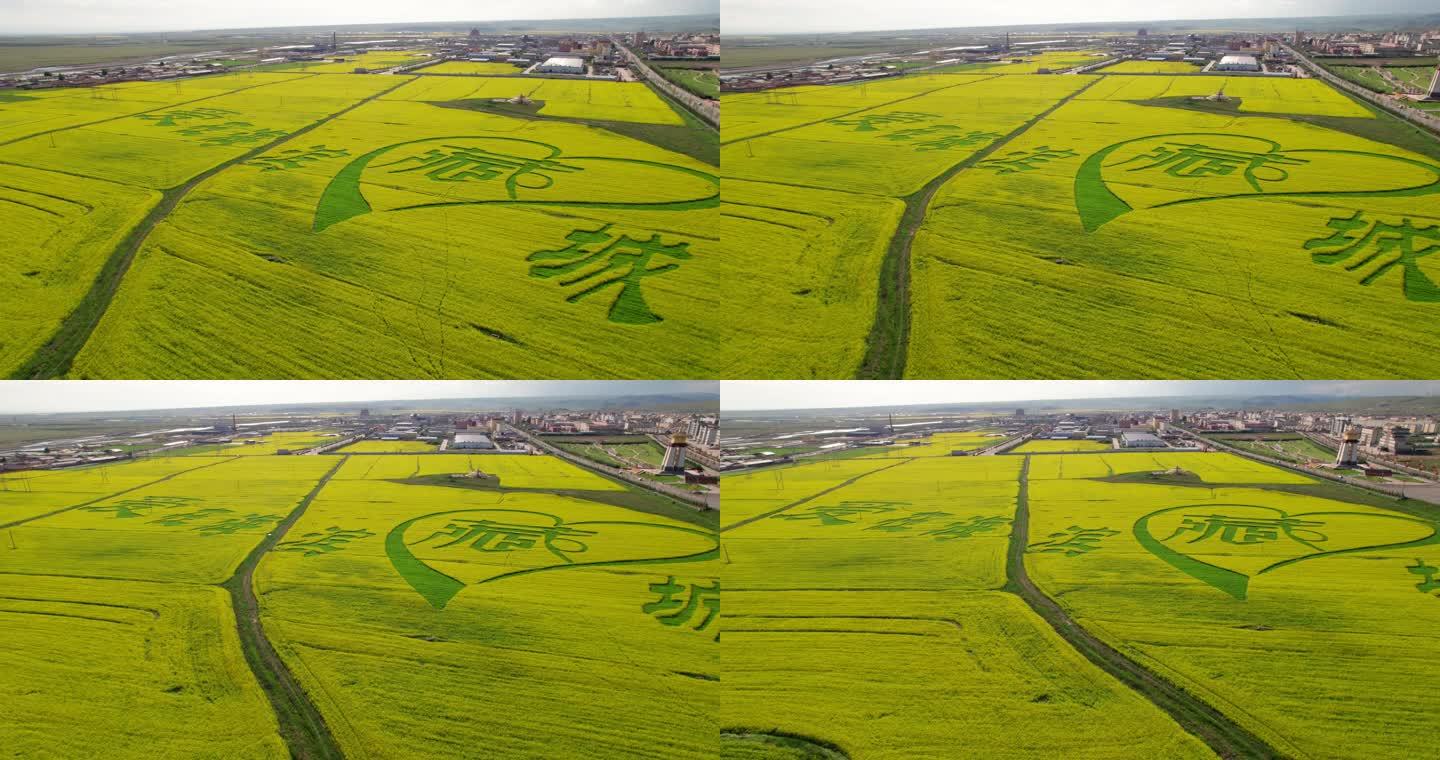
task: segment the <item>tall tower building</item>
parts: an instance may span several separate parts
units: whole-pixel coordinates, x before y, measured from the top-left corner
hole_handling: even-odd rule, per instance
[[[688,446],[686,433],[677,432],[672,434],[670,442],[666,449],[662,465],[662,473],[684,474],[686,451]]]
[[[1354,465],[1358,463],[1359,441],[1359,430],[1353,426],[1346,429],[1337,453],[1335,464],[1341,466]]]

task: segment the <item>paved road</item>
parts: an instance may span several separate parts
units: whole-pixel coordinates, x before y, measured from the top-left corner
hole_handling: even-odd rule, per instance
[[[620,41],[612,38],[612,42],[624,53],[634,68],[654,85],[668,95],[684,104],[713,127],[719,128],[720,120],[720,113],[718,101],[709,100],[698,96],[674,84],[649,67],[647,63]]]
[[[1288,45],[1282,43],[1282,47],[1288,51],[1306,68],[1319,78],[1336,87],[1373,103],[1396,115],[1406,119],[1435,133],[1440,134],[1440,117],[1432,116],[1418,109],[1405,106],[1403,102],[1377,93],[1338,77],[1313,62],[1303,54]]]

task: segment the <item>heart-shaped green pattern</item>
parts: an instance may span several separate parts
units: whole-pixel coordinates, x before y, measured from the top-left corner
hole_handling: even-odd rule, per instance
[[[441,610],[464,587],[537,572],[580,567],[701,561],[719,557],[719,539],[715,533],[693,528],[646,522],[601,520],[569,521],[548,513],[508,509],[465,509],[425,514],[400,523],[386,535],[386,554],[401,577],[433,606]],[[468,583],[433,567],[432,563],[445,562],[470,571],[486,566],[472,561],[489,555],[504,560]],[[627,540],[640,537],[650,541],[661,538],[681,549],[669,555],[638,552]],[[483,553],[468,555],[469,563],[460,552],[470,550]],[[417,534],[407,537],[407,532],[418,526]],[[586,561],[577,561],[577,555],[586,555]]]
[[[1295,513],[1260,505],[1202,503],[1165,508],[1139,518],[1132,529],[1138,542],[1157,557],[1185,573],[1243,601],[1251,578],[1303,561],[1363,551],[1391,550],[1440,543],[1440,530],[1434,522],[1416,517],[1378,513],[1327,511]],[[1376,544],[1371,536],[1332,534],[1337,527],[1354,531],[1383,527],[1398,540]],[[1163,538],[1155,536],[1157,528],[1161,533],[1175,529]],[[1225,552],[1209,551],[1217,547],[1225,547]]]
[[[1417,196],[1440,192],[1440,166],[1399,156],[1339,149],[1283,149],[1278,142],[1264,138],[1224,133],[1195,132],[1152,135],[1116,142],[1087,157],[1076,175],[1074,191],[1076,207],[1085,230],[1091,232],[1138,207],[1153,208],[1233,198],[1262,197],[1313,197]],[[1370,188],[1357,189],[1353,177],[1365,177]],[[1150,199],[1137,200],[1141,184]],[[1345,185],[1336,188],[1337,177],[1344,177]],[[1126,184],[1137,186],[1127,191]],[[1121,194],[1131,195],[1129,202]]]
[[[715,175],[687,167],[637,159],[600,156],[565,156],[559,147],[521,138],[468,135],[411,140],[378,148],[352,160],[330,180],[317,206],[312,227],[317,233],[332,225],[375,210],[390,211],[482,204],[529,206],[679,210],[714,207],[719,205],[719,180]],[[608,196],[597,188],[611,188]]]

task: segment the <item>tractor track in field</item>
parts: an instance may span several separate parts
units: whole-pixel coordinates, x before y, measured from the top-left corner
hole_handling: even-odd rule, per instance
[[[113,249],[78,305],[65,317],[50,338],[23,364],[12,373],[11,379],[49,379],[63,377],[69,373],[75,359],[91,337],[106,313],[134,259],[156,225],[168,217],[183,199],[200,184],[230,167],[251,159],[302,136],[409,83],[413,78],[405,77],[393,86],[375,93],[331,115],[217,165],[176,187],[163,191],[161,200]]]
[[[848,479],[836,485],[776,509],[761,513],[721,528],[721,533],[767,518],[808,502],[853,483],[872,474],[878,473],[912,461],[910,458],[898,459],[895,464],[862,473]]]
[[[152,481],[103,495],[87,501],[7,523],[0,524],[0,529],[8,529],[22,524],[56,515],[64,512],[89,506],[105,500],[167,481],[179,476],[202,469],[233,461],[238,457],[228,457],[218,461],[201,465],[169,474]]]
[[[1016,513],[1007,554],[1007,582],[1003,590],[1019,595],[1034,612],[1042,618],[1081,655],[1135,691],[1165,712],[1185,730],[1198,738],[1221,758],[1282,758],[1287,757],[1261,739],[1188,691],[1131,659],[1106,643],[1080,625],[1056,602],[1039,589],[1029,577],[1024,564],[1024,558],[1028,541],[1028,472],[1030,460],[1026,454],[1019,476]]]
[[[260,560],[282,539],[348,459],[348,455],[342,455],[333,467],[322,476],[313,488],[297,505],[243,560],[232,577],[220,585],[230,593],[236,628],[245,658],[257,682],[265,693],[275,713],[280,732],[293,758],[304,760],[316,758],[344,758],[343,753],[319,710],[310,699],[265,635],[253,583],[253,574]]]
[[[919,190],[903,198],[905,209],[882,262],[879,277],[875,319],[866,341],[866,351],[856,375],[857,379],[900,379],[904,377],[907,362],[911,316],[910,293],[911,252],[915,238],[927,217],[931,204],[937,192],[957,175],[995,152],[1103,79],[1096,77],[1025,122],[1014,130],[960,161],[927,183]]]

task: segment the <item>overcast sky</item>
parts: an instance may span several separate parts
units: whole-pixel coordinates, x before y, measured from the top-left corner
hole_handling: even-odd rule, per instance
[[[944,0],[793,0],[723,0],[722,34],[749,34],[856,31],[1088,22],[1344,15],[1436,11],[1440,5],[1434,0],[1211,0],[1196,2],[1192,0],[1022,0],[1015,2],[951,2]]]
[[[211,0],[0,0],[0,34],[125,32],[435,21],[488,21],[682,15],[719,12],[720,0],[548,0],[542,3],[519,0],[419,0],[415,2],[394,2],[390,0],[245,0],[238,2],[215,2]]]
[[[1164,396],[1178,396],[1331,394],[1365,396],[1412,395],[1440,395],[1440,381],[726,381],[721,383],[722,411],[805,409],[945,403],[1016,402],[1071,399]]]
[[[353,402],[450,398],[497,398],[547,396],[625,396],[678,393],[717,393],[718,383],[711,381],[0,381],[0,414],[168,409],[240,405],[324,402]]]

